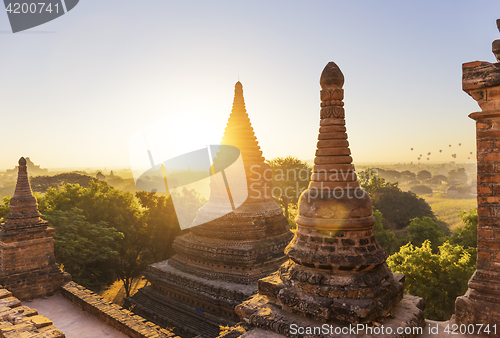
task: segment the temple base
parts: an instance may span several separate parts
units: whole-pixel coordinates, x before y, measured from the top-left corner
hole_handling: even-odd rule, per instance
[[[303,338],[316,337],[332,338],[359,337],[374,337],[387,338],[392,337],[409,338],[416,337],[424,332],[425,322],[423,311],[425,305],[422,298],[405,295],[399,304],[393,308],[390,315],[374,325],[366,324],[348,324],[328,323],[312,319],[283,310],[270,303],[267,297],[262,295],[256,295],[249,300],[243,303],[244,311],[237,310],[246,324],[253,328],[258,328],[255,333],[251,329],[243,337],[299,337]],[[264,335],[263,330],[273,334]]]
[[[58,292],[62,286],[68,281],[69,275],[62,272],[56,264],[52,267],[44,267],[10,275],[0,274],[0,285],[12,292],[15,297],[21,300],[30,300],[50,296]]]
[[[306,316],[310,318],[327,322],[334,321],[340,323],[371,323],[389,314],[392,308],[403,298],[404,280],[404,275],[392,273],[385,263],[369,271],[339,271],[333,274],[327,271],[305,267],[290,260],[281,266],[278,271],[267,277],[263,278],[258,282],[259,294],[268,297],[269,301],[284,310]],[[245,313],[244,304],[236,308]]]
[[[173,328],[174,332],[185,337],[193,337],[198,335],[205,338],[217,337],[220,330],[219,326],[234,326],[239,320],[234,311],[234,307],[257,292],[257,285],[247,285],[209,280],[183,272],[169,265],[167,260],[149,266],[145,276],[152,285],[142,289],[126,301],[126,305],[135,313],[163,327]]]
[[[469,288],[465,295],[456,299],[455,306],[455,322],[460,325],[463,324],[467,325],[471,324],[496,325],[500,327],[500,285],[497,280],[500,280],[500,273],[482,270],[476,270],[469,282]]]

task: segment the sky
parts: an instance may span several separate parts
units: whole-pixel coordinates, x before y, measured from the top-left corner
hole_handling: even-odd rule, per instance
[[[6,13],[0,10],[0,131],[1,145],[0,168],[14,168],[20,156],[27,156],[45,168],[87,167],[130,168],[129,140],[143,125],[153,125],[160,120],[174,121],[165,130],[189,151],[205,147],[204,136],[221,138],[231,109],[235,82],[242,81],[247,110],[265,158],[292,155],[308,161],[314,158],[319,124],[319,78],[324,67],[330,60],[338,64],[344,75],[346,122],[354,163],[416,163],[420,153],[431,162],[473,161],[475,156],[475,124],[467,115],[480,109],[476,102],[461,90],[461,64],[476,60],[496,62],[491,50],[491,42],[500,37],[495,21],[500,17],[499,0],[384,1],[254,1],[82,0],[74,9],[57,19],[26,31],[13,34]]]

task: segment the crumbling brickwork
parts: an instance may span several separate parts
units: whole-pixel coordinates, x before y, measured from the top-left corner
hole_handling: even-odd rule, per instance
[[[64,338],[65,334],[55,327],[50,319],[43,316],[39,315],[37,311],[26,306],[23,306],[20,300],[12,296],[12,293],[6,289],[0,288],[0,337],[5,338],[43,338],[47,337],[56,338]]]
[[[161,328],[141,317],[136,315],[114,303],[73,282],[70,282],[62,287],[62,295],[73,303],[81,308],[88,313],[128,336],[134,338],[180,338],[169,330]]]

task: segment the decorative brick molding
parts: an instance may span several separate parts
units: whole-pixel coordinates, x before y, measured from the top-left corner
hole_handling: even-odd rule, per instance
[[[0,288],[0,337],[5,338],[41,338],[45,337],[58,338],[66,338],[65,334],[55,327],[50,320],[43,316],[39,315],[37,311],[26,306],[23,306],[20,300],[12,296],[11,292],[5,289]]]
[[[81,308],[86,312],[90,314],[128,336],[134,338],[180,338],[170,331],[162,328],[127,310],[98,295],[74,282],[69,282],[61,288],[62,295],[73,303]]]

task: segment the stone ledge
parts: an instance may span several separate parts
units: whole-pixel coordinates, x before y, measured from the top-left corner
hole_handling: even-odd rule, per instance
[[[382,324],[385,330],[378,332],[372,328],[372,332],[363,330],[353,333],[349,330],[350,326],[340,324],[320,322],[297,314],[285,311],[268,302],[268,297],[260,295],[255,295],[254,297],[246,301],[246,308],[251,310],[247,313],[238,313],[238,307],[236,311],[243,320],[242,325],[249,328],[248,332],[241,337],[256,338],[263,337],[263,331],[274,333],[268,337],[311,338],[323,337],[329,338],[414,338],[423,333],[426,324],[423,312],[424,304],[423,299],[409,295],[405,295],[400,303],[391,311],[392,316],[386,318],[375,325],[380,328]],[[317,333],[304,332],[304,334],[295,333],[291,327],[313,328],[321,328],[323,324],[327,324],[331,333],[318,335]],[[396,334],[398,328],[407,329],[407,333]],[[370,325],[364,326],[368,330]]]
[[[45,337],[58,338],[66,338],[65,334],[56,327],[53,324],[49,319],[41,315],[35,310],[23,305],[19,299],[13,297],[11,292],[0,287],[0,337],[7,338],[41,338]]]
[[[62,295],[73,303],[81,308],[86,312],[90,314],[128,336],[134,338],[180,338],[170,331],[162,328],[154,324],[139,316],[135,315],[129,311],[124,309],[118,305],[111,302],[74,282],[69,282],[61,288]]]

